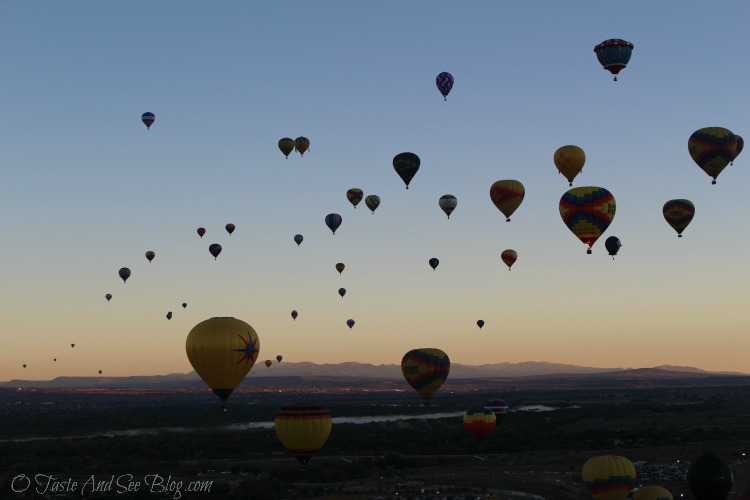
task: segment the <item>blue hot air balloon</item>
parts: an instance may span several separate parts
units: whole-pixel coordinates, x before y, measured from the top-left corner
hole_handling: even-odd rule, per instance
[[[338,228],[342,221],[342,217],[338,214],[332,213],[325,216],[325,224],[331,229],[333,234],[335,234],[335,232]]]
[[[600,63],[604,69],[609,71],[614,75],[614,81],[617,81],[617,75],[621,70],[625,68],[630,59],[634,45],[630,42],[619,39],[609,39],[595,46],[594,50]]]
[[[447,100],[447,96],[450,92],[453,86],[454,82],[454,78],[450,73],[446,72],[441,72],[436,78],[436,84],[438,89],[443,96],[445,101]]]

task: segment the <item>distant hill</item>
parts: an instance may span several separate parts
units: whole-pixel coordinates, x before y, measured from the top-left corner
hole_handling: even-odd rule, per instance
[[[491,379],[498,383],[502,379],[523,384],[531,383],[535,380],[549,384],[552,379],[566,380],[570,383],[581,384],[586,378],[592,383],[600,384],[605,380],[633,381],[637,379],[652,380],[703,379],[720,376],[748,376],[744,374],[731,372],[710,372],[696,368],[666,365],[650,368],[631,369],[615,368],[597,368],[542,362],[531,361],[518,363],[501,363],[472,366],[452,363],[449,381],[475,381],[479,379]],[[245,385],[259,384],[265,386],[288,386],[292,384],[309,385],[326,385],[340,383],[355,385],[368,380],[378,379],[386,382],[403,380],[400,365],[392,364],[375,365],[355,362],[328,364],[281,362],[267,368],[261,364],[255,366],[245,381]],[[75,388],[135,388],[188,389],[205,387],[195,372],[148,376],[106,377],[60,377],[46,381],[13,380],[0,383],[0,387]]]

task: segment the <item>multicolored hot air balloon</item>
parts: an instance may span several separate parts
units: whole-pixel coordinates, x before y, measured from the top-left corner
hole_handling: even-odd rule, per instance
[[[352,188],[347,191],[346,196],[348,200],[354,207],[356,209],[357,204],[362,200],[363,196],[363,191],[358,188]]]
[[[471,409],[466,412],[463,417],[463,423],[464,427],[472,437],[481,442],[486,439],[491,435],[497,424],[496,417],[494,413],[490,410],[485,408],[479,408],[477,409]]]
[[[202,239],[206,232],[205,228],[201,227],[200,226],[197,230],[197,233],[200,237]]]
[[[283,359],[282,355],[277,355],[276,358],[277,362],[280,363],[281,363],[282,359]]]
[[[302,243],[303,239],[303,235],[299,234],[296,234],[294,237],[294,241],[296,242],[298,246]]]
[[[396,155],[393,159],[393,166],[395,170],[405,183],[407,189],[409,188],[409,184],[419,169],[420,167],[420,159],[416,154],[409,152],[404,152]]]
[[[566,145],[557,149],[553,156],[554,163],[560,173],[565,176],[571,186],[574,179],[582,169],[585,163],[586,158],[585,153],[580,147],[573,145]]]
[[[688,149],[692,158],[699,167],[707,174],[712,177],[712,184],[716,184],[716,179],[723,170],[737,155],[737,137],[730,130],[720,127],[707,127],[695,131],[690,137],[688,141]]]
[[[615,236],[609,236],[605,241],[605,247],[610,255],[614,261],[614,256],[616,256],[618,252],[620,247],[622,246],[620,240]]]
[[[665,203],[663,207],[663,215],[668,224],[678,233],[678,237],[682,237],[682,233],[693,219],[695,212],[695,207],[691,201],[684,199],[674,199]]]
[[[453,86],[454,82],[454,78],[450,73],[446,72],[442,72],[436,76],[436,85],[438,89],[443,96],[447,102],[447,96],[450,92]]]
[[[292,138],[284,137],[278,141],[278,146],[281,151],[285,156],[288,160],[288,156],[295,148],[295,142]]]
[[[346,289],[344,288],[339,288],[338,290],[338,294],[343,298],[346,293]]]
[[[345,268],[345,264],[343,263],[338,263],[335,265],[335,269],[339,272],[340,276],[341,274]]]
[[[222,250],[221,244],[214,243],[209,246],[209,251],[211,255],[215,257],[215,261]]]
[[[355,324],[355,321],[352,319],[348,319],[346,322],[346,323],[350,330],[352,329]]]
[[[431,268],[434,270],[438,267],[439,263],[439,261],[438,259],[433,257],[434,258],[430,258],[428,262]]]
[[[655,485],[649,485],[651,486],[640,487],[633,495],[632,500],[673,500],[673,496],[666,488]]]
[[[151,251],[147,251],[145,254],[145,256],[149,262],[153,262],[152,261],[155,257],[155,252]]]
[[[309,149],[310,141],[305,137],[301,136],[296,138],[294,142],[295,149],[299,152],[302,157],[305,152]]]
[[[420,348],[411,350],[404,355],[401,362],[401,368],[405,379],[416,391],[423,399],[428,400],[439,390],[448,376],[450,369],[450,361],[446,353],[439,349],[435,348]]]
[[[105,296],[106,300],[109,301],[111,300],[112,296],[112,294],[108,293]]]
[[[510,272],[512,265],[517,261],[517,252],[511,249],[507,249],[501,252],[501,259],[508,267]]]
[[[124,284],[131,275],[131,272],[129,268],[125,267],[123,267],[118,270],[119,277],[123,280]]]
[[[247,323],[238,319],[230,317],[214,317],[198,324],[190,330],[186,340],[186,351],[188,359],[196,372],[221,400],[225,402],[235,388],[243,379],[253,366],[260,352],[260,343],[256,331]]]
[[[481,330],[485,323],[484,320],[480,320],[482,319],[478,320],[477,321],[476,323],[480,330]]]
[[[270,360],[265,360],[265,362],[264,363],[267,368],[270,368],[272,365],[272,360],[268,359]]]
[[[150,112],[146,112],[142,114],[142,121],[147,127],[147,129],[150,129],[150,126],[154,123],[155,119],[155,115]]]
[[[495,206],[506,216],[506,221],[509,222],[511,216],[521,204],[525,195],[525,189],[522,183],[516,180],[501,180],[494,182],[490,188],[490,197]]]
[[[733,162],[741,152],[744,148],[744,139],[740,136],[736,134],[735,135],[735,136],[737,140],[734,156],[730,162],[730,164],[733,164]]]
[[[325,224],[330,228],[335,236],[335,232],[341,224],[342,218],[340,214],[330,213],[325,218]]]
[[[582,477],[587,490],[596,500],[624,500],[629,494],[635,485],[636,473],[635,468],[631,461],[624,457],[612,455],[603,455],[590,458],[584,465],[582,471]]]
[[[609,39],[595,46],[594,50],[598,60],[605,70],[607,70],[614,75],[614,81],[617,81],[617,75],[621,70],[625,68],[631,57],[634,46],[631,42],[619,39]]]
[[[295,322],[297,317],[298,316],[298,312],[296,310],[292,310],[291,315],[291,316]]]
[[[616,207],[616,203],[612,194],[604,188],[591,186],[571,188],[561,198],[559,204],[559,210],[563,221],[573,234],[589,247],[586,253],[591,254],[591,247],[606,230],[614,218]]]
[[[721,500],[726,499],[733,485],[733,475],[730,467],[722,460],[714,454],[707,453],[698,458],[690,465],[687,475],[687,483],[690,490],[696,500]]]
[[[315,454],[323,447],[331,432],[332,424],[330,412],[319,405],[311,403],[295,403],[286,405],[277,412],[274,425],[277,436],[285,448],[304,466],[308,463]]]
[[[457,199],[455,196],[448,194],[439,197],[439,205],[441,209],[442,209],[449,219],[451,214],[457,206]]]
[[[496,419],[498,424],[503,421],[504,421],[507,416],[507,411],[509,403],[501,399],[494,399],[484,403],[484,407],[490,410],[495,413]]]
[[[227,223],[225,227],[226,230],[229,234],[231,236],[235,229],[235,225],[231,223]]]
[[[365,199],[365,203],[368,208],[370,209],[373,214],[380,204],[380,197],[376,195],[368,195]]]

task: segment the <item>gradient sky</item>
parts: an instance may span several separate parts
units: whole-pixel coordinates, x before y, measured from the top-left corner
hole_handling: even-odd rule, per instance
[[[0,225],[0,380],[80,375],[143,375],[190,371],[183,343],[192,326],[212,316],[234,316],[252,324],[261,339],[260,361],[282,353],[286,361],[396,363],[413,347],[439,347],[456,363],[475,364],[539,360],[602,367],[644,367],[665,364],[750,372],[750,338],[747,193],[750,183],[747,152],[719,176],[717,186],[689,157],[686,141],[696,129],[720,125],[748,138],[747,22],[750,6],[747,1],[521,2],[378,1],[341,2],[177,2],[0,2]],[[588,161],[573,185],[609,188],[618,203],[615,219],[590,256],[561,220],[557,202],[569,187],[552,162],[554,150],[569,143],[584,148]],[[616,83],[599,65],[592,47],[610,37],[634,42],[633,58]],[[509,224],[489,200],[489,186],[499,179],[517,179],[526,186],[526,197]],[[693,200],[697,215],[680,240],[662,218],[662,204],[675,197]],[[418,154],[423,162],[408,191],[392,167],[392,157],[405,150]],[[349,205],[344,193],[353,186],[382,198],[376,213]],[[276,145],[281,136],[310,138],[310,151],[284,159]],[[435,76],[444,70],[456,81],[446,103],[435,86]],[[449,221],[438,207],[438,198],[449,192],[459,201]],[[624,244],[614,262],[606,253],[604,238],[616,234]],[[500,260],[501,250],[515,248],[520,256],[510,273]],[[344,218],[334,236],[322,221],[332,211]],[[139,118],[147,110],[157,115],[150,131]],[[225,248],[216,261],[207,251],[214,241]],[[116,274],[123,265],[134,273],[125,285]],[[238,227],[231,238],[223,228],[230,221]],[[430,257],[441,259],[436,272],[427,265]],[[338,261],[347,264],[341,277],[333,267]],[[143,255],[148,249],[157,253],[150,265]],[[306,238],[299,248],[292,239],[297,232]],[[195,232],[200,225],[208,230],[203,240]]]

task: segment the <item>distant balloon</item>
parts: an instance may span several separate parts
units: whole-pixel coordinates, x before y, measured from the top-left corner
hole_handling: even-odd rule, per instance
[[[406,189],[408,189],[410,182],[419,169],[420,165],[420,159],[416,154],[408,152],[404,152],[397,155],[393,158],[393,166],[397,173],[406,184]]]
[[[720,127],[707,127],[695,131],[690,137],[688,141],[688,149],[691,156],[695,163],[707,174],[713,178],[712,184],[716,184],[716,179],[723,170],[737,155],[737,137],[730,130]]]
[[[111,300],[112,296],[112,294],[108,293],[105,296],[106,300],[109,301]]]
[[[166,318],[169,320],[171,320],[172,316],[173,315],[171,311],[170,311],[166,314]]]
[[[343,298],[346,293],[346,289],[344,288],[339,288],[338,290],[338,294]]]
[[[22,365],[24,369],[28,366],[25,364]]]
[[[335,265],[335,269],[339,272],[340,276],[341,274],[345,268],[345,264],[343,263],[338,263]]]
[[[147,112],[142,114],[142,121],[147,127],[147,129],[150,129],[150,126],[154,123],[155,119],[155,115],[151,112]]]
[[[493,203],[506,217],[506,221],[509,222],[511,216],[521,204],[525,196],[525,188],[521,182],[514,180],[501,180],[493,183],[490,189],[490,197]]]
[[[225,227],[226,230],[229,234],[231,236],[235,229],[235,225],[231,223],[227,223]]]
[[[331,432],[332,424],[330,412],[319,405],[311,403],[296,403],[286,405],[277,412],[274,424],[275,431],[283,446],[304,466],[308,463],[315,454],[322,448]]]
[[[296,138],[294,142],[295,145],[295,149],[299,152],[302,157],[309,148],[310,142],[306,137],[301,136]]]
[[[625,68],[631,57],[634,46],[632,43],[619,39],[609,39],[595,46],[594,50],[600,63],[604,69],[609,71],[614,75],[614,81],[617,81],[617,75],[621,70]]]
[[[209,252],[215,257],[215,261],[216,259],[221,252],[222,250],[221,244],[214,243],[209,246]]]
[[[281,363],[282,359],[283,359],[282,355],[277,355],[276,358],[277,362],[280,363]]]
[[[605,246],[610,256],[612,256],[614,261],[614,256],[616,256],[618,252],[620,247],[622,246],[620,240],[615,236],[609,236],[605,241]]]
[[[559,204],[559,210],[563,221],[573,234],[589,247],[586,252],[591,254],[591,247],[606,230],[614,218],[616,207],[616,203],[612,194],[606,188],[587,186],[569,189],[561,198]]]
[[[682,237],[682,233],[693,219],[695,212],[695,207],[691,201],[684,199],[674,199],[674,200],[667,201],[663,207],[663,215],[668,224],[678,233],[678,237]]]
[[[731,161],[730,164],[733,164],[734,159],[739,155],[744,148],[744,139],[740,136],[736,134],[735,135],[737,141],[734,156]]]
[[[278,146],[281,151],[287,159],[290,153],[295,149],[295,143],[293,139],[286,137],[278,140]]]
[[[365,203],[368,208],[370,209],[373,214],[380,204],[380,197],[376,195],[368,195],[365,199]]]
[[[76,344],[72,343],[70,344],[71,348],[74,348],[76,346],[74,345]]]
[[[439,260],[436,258],[430,258],[428,263],[429,263],[430,266],[434,271],[439,264]]]
[[[636,471],[631,461],[624,457],[611,455],[594,456],[586,461],[582,470],[582,478],[588,492],[597,500],[624,500],[629,494],[635,485]]]
[[[270,360],[265,360],[265,362],[264,363],[267,368],[270,368],[272,365],[272,360],[268,359]]]
[[[118,273],[120,277],[123,281],[125,283],[129,277],[130,277],[131,273],[130,269],[126,267],[122,267],[118,272]]]
[[[187,307],[187,303],[182,303],[182,307],[185,308]]]
[[[100,376],[102,374],[102,370],[100,370],[98,372]]]
[[[457,200],[455,196],[448,194],[439,197],[439,204],[440,208],[445,212],[449,220],[451,214],[457,206]]]
[[[331,229],[333,234],[335,234],[335,232],[341,224],[343,218],[338,214],[332,213],[325,216],[325,224]]]
[[[466,412],[463,417],[463,423],[464,427],[472,437],[479,441],[482,441],[486,439],[491,435],[497,424],[495,415],[491,410],[484,408],[479,408],[477,409],[471,409]]]
[[[291,316],[295,322],[297,317],[298,316],[298,312],[296,310],[292,310],[291,315]]]
[[[303,235],[299,234],[297,234],[294,236],[294,240],[297,244],[299,246],[303,240]]]
[[[454,82],[454,78],[450,73],[446,72],[441,72],[436,78],[436,85],[438,89],[443,96],[445,101],[447,100],[447,96],[450,92],[453,86]]]
[[[411,350],[404,355],[401,362],[401,366],[402,372],[406,380],[416,391],[423,399],[428,400],[440,389],[449,374],[450,368],[450,361],[446,353],[439,349],[433,348],[422,348]]]
[[[634,493],[632,499],[635,500],[673,500],[673,496],[666,488],[655,485],[651,485],[649,486],[641,487]]]
[[[496,416],[497,423],[504,421],[507,415],[507,410],[509,405],[506,401],[499,399],[494,399],[484,403],[484,407],[492,411]]]
[[[585,153],[580,147],[572,145],[568,145],[558,148],[556,151],[553,158],[558,171],[565,176],[571,186],[574,179],[582,169],[585,163]]]
[[[356,209],[357,204],[362,200],[363,196],[363,191],[358,188],[352,188],[347,191],[346,196],[348,200],[354,207]]]
[[[517,251],[510,249],[505,249],[501,254],[501,260],[507,265],[510,270],[513,265],[517,259]]]
[[[147,251],[145,254],[146,257],[149,262],[153,262],[152,261],[155,257],[155,252],[151,251]]]
[[[733,475],[730,467],[722,460],[714,454],[707,453],[701,456],[690,465],[687,475],[687,483],[689,488],[696,500],[721,500],[726,499],[733,485]]]
[[[53,361],[56,362],[57,360],[58,359],[54,358]]]
[[[479,319],[476,323],[480,330],[481,330],[485,323],[484,320]]]
[[[346,322],[347,325],[350,329],[350,331],[355,324],[355,321],[352,319],[348,319]]]
[[[205,228],[199,227],[197,230],[198,235],[202,238],[203,236],[206,232]]]

